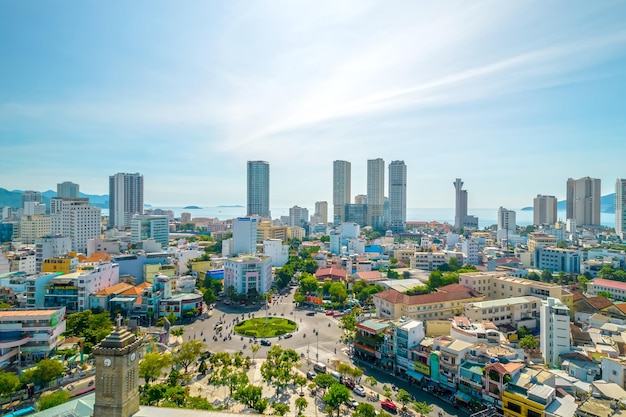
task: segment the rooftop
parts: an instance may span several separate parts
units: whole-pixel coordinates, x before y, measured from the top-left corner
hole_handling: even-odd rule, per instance
[[[593,285],[601,286],[609,288],[622,290],[626,290],[626,282],[622,282],[618,281],[602,279],[600,278],[595,278],[597,279],[593,279]]]

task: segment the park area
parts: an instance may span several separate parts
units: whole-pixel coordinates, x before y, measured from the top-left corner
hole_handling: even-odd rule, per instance
[[[292,332],[296,330],[296,325],[294,321],[282,318],[271,317],[273,318],[254,318],[246,320],[236,325],[234,329],[236,333],[248,337],[268,338],[269,337],[281,336]]]

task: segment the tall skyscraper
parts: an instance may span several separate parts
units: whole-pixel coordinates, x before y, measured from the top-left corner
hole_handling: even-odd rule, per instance
[[[57,184],[57,197],[62,198],[80,198],[79,191],[79,185],[68,181]]]
[[[265,161],[247,161],[247,216],[257,215],[263,218],[271,218],[269,198],[270,188],[270,170],[269,163]]]
[[[71,247],[73,251],[87,253],[87,240],[99,237],[101,233],[101,209],[90,205],[88,198],[72,199],[67,199],[55,197],[51,199],[50,215],[51,219],[51,231],[52,235],[60,235],[69,238],[71,242]]]
[[[326,224],[328,223],[328,203],[325,201],[319,201],[315,203],[315,211],[314,216],[319,223]]]
[[[369,220],[367,224],[377,229],[378,228],[382,227],[384,223],[384,208],[385,164],[383,158],[372,159],[367,161],[367,208]]]
[[[404,161],[392,161],[389,167],[389,224],[393,233],[400,233],[405,231],[406,219],[407,191],[407,168]]]
[[[570,214],[570,207],[572,212],[569,218],[573,218],[578,226],[600,226],[601,222],[600,213],[601,187],[601,180],[588,177],[584,177],[576,180],[568,179],[567,184],[567,199],[566,204],[568,217]]]
[[[457,178],[453,184],[455,188],[455,222],[454,227],[458,230],[463,227],[478,228],[478,217],[468,215],[467,191],[462,189],[463,183],[461,179]]]
[[[347,161],[335,160],[333,164],[333,221],[335,225],[341,224],[345,219],[345,205],[350,204],[351,196],[351,163]]]
[[[557,222],[557,200],[555,196],[543,195],[538,195],[533,201],[533,224],[537,226],[546,224],[553,225]]]
[[[616,218],[615,223],[616,233],[624,240],[624,234],[626,231],[626,179],[617,179],[616,183],[615,194],[615,212]]]
[[[516,215],[515,211],[507,209],[501,206],[498,211],[498,218],[497,231],[506,231],[510,234],[514,234],[516,231]]]
[[[109,177],[109,220],[108,224],[109,228],[115,227],[119,229],[129,228],[133,216],[137,214],[143,214],[144,204],[144,180],[143,175],[136,173],[118,173]]]
[[[574,219],[574,198],[575,180],[569,177],[566,184],[566,219]]]

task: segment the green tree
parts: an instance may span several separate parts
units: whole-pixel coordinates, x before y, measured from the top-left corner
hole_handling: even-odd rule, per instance
[[[156,352],[148,352],[139,364],[138,375],[139,377],[143,378],[148,386],[153,381],[160,377],[163,369],[170,366],[172,362],[172,358],[170,354],[163,354]]]
[[[308,407],[308,403],[306,399],[302,397],[300,397],[295,400],[295,405],[298,415],[301,415],[303,411],[304,410]]]
[[[347,387],[342,384],[338,383],[334,383],[329,387],[328,391],[324,394],[323,399],[324,402],[334,409],[338,410],[338,417],[340,414],[340,405],[342,404],[350,398],[350,391]]]
[[[336,381],[330,374],[324,373],[319,373],[321,374],[317,374],[313,380],[317,386],[321,388],[325,391],[333,384],[337,382]]]
[[[299,283],[302,294],[316,294],[319,288],[319,284],[317,278],[312,275],[307,273],[303,273],[300,278]]]
[[[198,371],[201,375],[206,375],[208,368],[206,364],[205,360],[201,360],[199,364]]]
[[[275,415],[283,416],[289,412],[290,408],[288,404],[284,404],[276,402],[272,402],[272,406]]]
[[[533,271],[528,274],[528,279],[534,281],[541,281],[541,276],[537,273]]]
[[[292,379],[291,369],[299,363],[299,355],[293,349],[282,349],[280,345],[273,345],[267,353],[266,361],[261,365],[261,373],[264,379],[276,387],[277,395]]]
[[[227,298],[232,299],[236,297],[237,293],[237,292],[235,287],[231,285],[225,289],[225,294]]]
[[[173,336],[180,337],[184,335],[185,329],[183,326],[181,326],[177,328],[171,330],[170,333]]]
[[[526,336],[531,334],[528,328],[524,326],[521,326],[517,331],[518,339],[520,340]]]
[[[356,408],[352,415],[352,417],[376,417],[376,409],[371,404],[365,403],[359,403]]]
[[[601,296],[606,298],[608,299],[612,299],[613,297],[613,296],[610,292],[604,291],[599,291],[598,293],[597,291],[597,296]]]
[[[203,296],[203,300],[208,306],[216,302],[217,298],[212,288],[204,288]]]
[[[90,310],[84,310],[84,311],[68,315],[66,321],[66,330],[63,334],[66,336],[76,336],[84,339],[84,353],[90,354],[93,346],[97,344],[109,334],[113,328],[113,324],[111,320],[108,312],[95,313]]]
[[[582,275],[578,275],[577,280],[578,286],[580,290],[584,293],[588,292],[587,291],[587,287],[589,282],[589,280],[586,276],[581,274]]]
[[[294,377],[294,383],[295,385],[300,387],[301,393],[301,395],[304,395],[304,391],[303,390],[304,386],[307,384],[307,378],[299,374],[296,374]]]
[[[255,360],[255,356],[260,349],[261,348],[260,345],[256,344],[251,344],[250,347],[251,353],[252,351],[252,355],[253,363]]]
[[[526,335],[520,340],[519,344],[521,348],[526,349],[537,349],[538,345],[538,343],[536,339],[531,335]]]
[[[234,398],[249,408],[253,408],[258,401],[262,399],[262,387],[249,384],[239,387],[235,392]]]
[[[425,402],[417,402],[413,403],[413,410],[415,411],[421,416],[427,415],[431,413],[433,409],[433,406]]]
[[[72,398],[70,393],[64,390],[59,390],[49,393],[44,393],[39,399],[37,403],[37,407],[38,411],[40,411],[48,409],[67,402]]]
[[[16,392],[21,385],[19,378],[15,373],[4,371],[0,371],[0,397],[7,396],[12,396],[12,394]]]
[[[390,269],[388,269],[387,272],[387,278],[390,279],[397,279],[399,278],[399,274],[397,271]]]
[[[347,291],[344,283],[338,282],[333,282],[330,287],[329,289],[329,293],[332,301],[338,302],[342,303],[347,297]]]
[[[182,343],[178,351],[173,354],[173,359],[174,363],[178,365],[183,367],[186,373],[187,373],[189,365],[197,360],[197,359],[202,353],[205,348],[204,344],[198,340],[190,340]]]
[[[384,393],[386,398],[391,398],[392,396],[392,389],[387,385],[383,385],[382,390],[383,388]]]
[[[551,271],[547,270],[543,270],[541,273],[541,281],[543,282],[547,282],[549,283],[553,281],[553,276]]]
[[[32,369],[30,373],[25,372],[22,376],[30,379],[22,382],[32,382],[40,386],[45,386],[49,383],[62,375],[65,370],[65,368],[60,361],[51,359],[43,359],[38,364],[36,368]]]
[[[403,406],[404,409],[408,403],[412,401],[412,397],[410,393],[407,391],[403,389],[399,389],[396,394],[396,398]]]
[[[378,382],[375,377],[369,375],[365,377],[365,383],[367,384],[372,388],[378,384]]]

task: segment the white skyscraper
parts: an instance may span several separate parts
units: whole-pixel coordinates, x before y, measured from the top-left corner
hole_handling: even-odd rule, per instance
[[[265,218],[271,218],[269,197],[270,193],[270,167],[268,162],[264,161],[247,161],[247,216],[256,215]]]
[[[135,214],[143,215],[144,203],[144,180],[143,175],[136,173],[132,174],[128,173],[118,173],[109,177],[109,218],[108,227],[111,228],[115,227],[119,229],[129,228],[131,220]]]
[[[533,201],[533,224],[537,226],[546,224],[553,225],[557,222],[557,200],[555,196],[543,195],[538,195]]]
[[[351,163],[347,161],[335,160],[333,164],[333,221],[335,225],[341,224],[345,219],[345,206],[351,202]]]
[[[510,235],[515,234],[516,230],[516,215],[515,211],[507,209],[501,206],[498,210],[498,223],[497,225],[498,231],[507,231]]]
[[[367,203],[368,225],[377,228],[382,227],[384,222],[384,215],[383,217],[384,205],[385,165],[383,159],[379,158],[367,161]]]
[[[400,233],[405,231],[406,219],[407,191],[407,168],[404,161],[392,161],[389,167],[389,224],[393,233]]]
[[[546,301],[542,302],[540,314],[540,348],[545,362],[550,366],[556,366],[560,365],[560,360],[559,356],[570,351],[570,319],[569,308],[556,298],[548,297]]]
[[[99,237],[101,233],[101,209],[90,205],[87,198],[75,199],[52,198],[50,210],[51,212],[51,234],[64,236],[69,238],[71,242],[72,250],[78,252],[87,253],[87,240]]]
[[[615,212],[616,218],[615,223],[616,233],[624,240],[624,234],[626,231],[626,179],[617,179],[616,183],[615,194]]]
[[[136,244],[149,239],[152,239],[156,242],[160,243],[162,247],[167,247],[169,243],[169,219],[167,216],[159,215],[135,215],[131,220],[131,244]]]
[[[238,217],[233,222],[233,250],[234,254],[249,254],[253,255],[256,253],[257,233],[257,228],[258,222],[257,218],[251,217]]]

